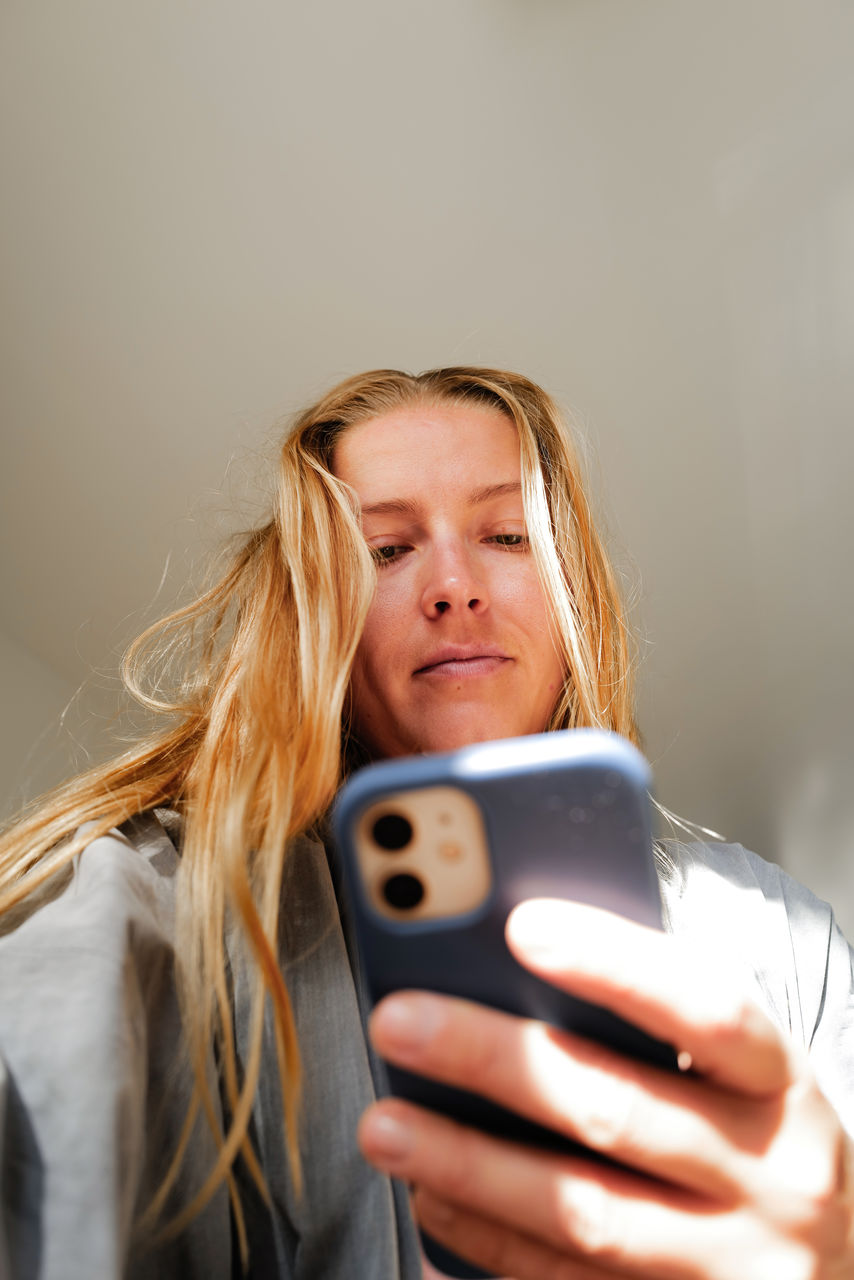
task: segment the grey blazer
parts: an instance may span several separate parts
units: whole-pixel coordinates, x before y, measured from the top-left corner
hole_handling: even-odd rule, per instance
[[[132,1236],[132,1225],[161,1179],[186,1112],[192,1077],[183,1055],[174,986],[174,878],[179,859],[169,816],[148,813],[89,845],[61,893],[0,939],[0,1277],[18,1280],[229,1280],[240,1273],[226,1192],[222,1189],[179,1238],[153,1249]],[[237,1172],[249,1227],[252,1277],[304,1280],[414,1280],[421,1275],[418,1245],[403,1189],[371,1169],[361,1160],[354,1138],[358,1116],[373,1097],[382,1072],[368,1045],[346,918],[343,924],[325,852],[319,842],[297,840],[286,864],[280,943],[281,961],[292,998],[305,1068],[300,1144],[305,1180],[304,1195],[295,1196],[288,1169],[274,1045],[269,1035],[250,1132],[273,1198],[268,1209],[246,1175]],[[737,846],[668,843],[662,892],[667,928],[690,933],[746,967],[772,1017],[810,1052],[822,1088],[854,1135],[854,1007],[851,956],[828,907],[778,869]],[[172,1202],[185,1203],[214,1162],[213,1142],[202,1118],[196,1125]],[[248,1013],[244,982],[236,969],[234,994],[239,1054],[246,1046]]]

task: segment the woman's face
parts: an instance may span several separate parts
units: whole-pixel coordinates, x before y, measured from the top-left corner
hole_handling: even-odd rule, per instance
[[[396,410],[349,429],[336,445],[332,462],[335,474],[354,489],[361,501],[363,533],[378,562],[378,585],[357,654],[351,685],[353,726],[359,739],[378,756],[449,750],[478,741],[545,730],[563,684],[563,670],[550,631],[548,610],[527,539],[522,506],[519,438],[513,421],[493,407],[441,403]]]

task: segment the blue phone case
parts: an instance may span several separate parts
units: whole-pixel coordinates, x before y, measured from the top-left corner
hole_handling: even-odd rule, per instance
[[[452,753],[392,760],[361,769],[342,789],[333,812],[334,831],[352,907],[365,981],[372,1004],[398,988],[421,988],[474,1000],[510,1013],[536,1018],[606,1043],[624,1053],[673,1069],[674,1050],[602,1009],[561,992],[520,967],[505,944],[504,927],[509,911],[523,899],[546,896],[579,900],[611,910],[652,927],[661,927],[659,892],[652,851],[649,798],[650,772],[641,754],[625,740],[606,731],[580,729],[477,744]],[[478,908],[464,915],[432,920],[389,920],[374,908],[365,890],[357,864],[353,834],[364,810],[396,793],[439,785],[459,787],[477,802],[485,825],[492,877],[491,891]],[[390,1067],[389,1084],[394,1094],[503,1137],[560,1150],[578,1150],[572,1142],[470,1093]],[[485,1274],[434,1248],[427,1249],[433,1263],[459,1277]]]

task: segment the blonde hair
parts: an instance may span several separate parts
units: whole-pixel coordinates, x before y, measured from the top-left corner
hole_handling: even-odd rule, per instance
[[[227,1179],[245,1260],[248,1248],[231,1166],[241,1153],[259,1189],[266,1195],[264,1177],[249,1143],[248,1128],[261,1066],[264,1007],[271,1002],[291,1164],[299,1186],[297,1134],[301,1064],[292,1010],[278,960],[277,938],[283,865],[289,841],[319,825],[348,767],[347,691],[353,660],[374,589],[375,567],[362,537],[354,497],[330,470],[335,441],[347,428],[403,406],[442,401],[495,406],[514,420],[520,436],[524,506],[536,562],[552,615],[555,637],[568,674],[549,727],[601,726],[636,740],[628,634],[613,574],[593,522],[570,435],[552,398],[527,378],[497,370],[459,366],[414,376],[389,369],[346,379],[298,417],[281,448],[273,513],[270,521],[247,535],[219,581],[199,598],[149,629],[130,647],[122,670],[129,690],[167,724],[120,757],[62,785],[0,840],[0,911],[10,919],[93,839],[139,812],[168,804],[184,816],[177,894],[176,972],[184,1035],[195,1080],[193,1102],[166,1179],[143,1218],[149,1226],[163,1211],[200,1105],[215,1135],[219,1155],[204,1183],[169,1227],[179,1231]],[[241,1079],[238,1074],[225,943],[227,932],[236,937],[252,968],[250,1049]],[[222,1132],[206,1069],[214,1044],[232,1119]],[[159,690],[167,671],[178,669],[178,689],[170,697]]]

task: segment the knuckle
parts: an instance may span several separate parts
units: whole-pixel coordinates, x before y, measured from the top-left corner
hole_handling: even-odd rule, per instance
[[[719,1048],[725,1051],[728,1045],[740,1048],[746,1036],[752,1034],[756,1024],[756,1002],[745,992],[741,992],[734,996],[725,992],[712,1018],[713,1026],[709,1029]]]
[[[461,1126],[455,1130],[453,1143],[447,1145],[441,1171],[441,1186],[436,1189],[444,1198],[459,1205],[466,1205],[472,1201],[479,1186],[478,1163],[476,1147],[477,1137]]]
[[[582,1135],[585,1142],[595,1149],[606,1153],[625,1154],[635,1147],[638,1132],[642,1130],[640,1113],[642,1108],[643,1099],[640,1087],[626,1079],[618,1081],[603,1077],[598,1087],[589,1091]]]
[[[848,1140],[817,1086],[811,1083],[801,1094],[796,1106],[799,1123],[793,1124],[792,1141],[785,1154],[785,1180],[791,1192],[800,1198],[806,1221],[818,1224],[837,1215],[850,1198],[848,1171],[849,1161]]]
[[[847,1252],[852,1232],[852,1209],[837,1192],[829,1196],[823,1193],[810,1201],[805,1219],[799,1224],[796,1233],[802,1243],[806,1245],[815,1261],[813,1275],[817,1278],[837,1273],[832,1269]]]
[[[838,1132],[832,1140],[821,1140],[817,1134],[812,1142],[802,1141],[789,1154],[779,1192],[777,1220],[783,1224],[787,1238],[787,1270],[779,1272],[794,1280],[830,1280],[848,1272],[839,1269],[849,1252],[854,1230],[854,1207],[846,1173],[848,1161],[847,1140]]]
[[[582,1182],[572,1181],[564,1193],[561,1218],[562,1234],[567,1244],[600,1264],[616,1263],[623,1257],[625,1250],[621,1238],[615,1210],[615,1201],[600,1184],[593,1182]]]
[[[793,1280],[839,1280],[841,1274],[839,1270],[839,1258],[831,1260],[823,1256],[818,1258],[810,1249],[792,1250],[791,1256],[791,1264],[789,1272]]]
[[[831,1256],[827,1250],[801,1238],[796,1234],[767,1222],[763,1224],[743,1224],[737,1236],[729,1236],[729,1249],[721,1252],[721,1276],[729,1276],[736,1273],[759,1280],[771,1277],[775,1280],[838,1280],[849,1274],[848,1270],[839,1271],[840,1255]],[[736,1271],[733,1264],[739,1257],[744,1264],[743,1269]]]
[[[414,1203],[419,1223],[434,1239],[461,1256],[476,1258],[480,1265],[497,1274],[510,1274],[507,1265],[512,1253],[508,1240],[508,1233],[477,1217],[466,1214],[449,1201],[426,1196],[419,1190],[415,1192]]]
[[[495,1096],[500,1090],[508,1069],[508,1053],[506,1040],[495,1020],[502,1016],[479,1008],[474,1016],[468,1003],[459,1001],[449,1007],[442,1034],[431,1043],[431,1057],[428,1064],[441,1074],[442,1078],[489,1096]]]
[[[490,1271],[499,1276],[510,1276],[516,1273],[519,1260],[519,1246],[517,1237],[504,1231],[488,1229],[481,1233],[478,1252],[478,1261]]]
[[[488,1030],[471,1043],[471,1051],[464,1063],[468,1080],[477,1082],[478,1091],[490,1097],[496,1097],[503,1093],[502,1085],[506,1071],[507,1061],[506,1046],[500,1045],[495,1036]]]
[[[839,1209],[841,1198],[841,1180],[839,1174],[839,1160],[832,1155],[830,1151],[825,1150],[820,1153],[815,1153],[808,1162],[808,1169],[800,1175],[801,1190],[811,1215],[815,1219],[822,1220]]]
[[[829,1275],[811,1252],[792,1242],[774,1250],[768,1250],[762,1264],[770,1268],[768,1275],[772,1274],[779,1280],[831,1280]]]

